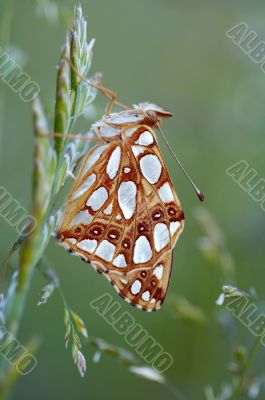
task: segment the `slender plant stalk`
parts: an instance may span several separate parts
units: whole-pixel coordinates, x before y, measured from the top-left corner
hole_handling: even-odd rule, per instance
[[[233,393],[231,397],[231,400],[239,400],[244,384],[247,374],[254,360],[261,345],[261,340],[262,336],[258,336],[255,341],[251,349],[250,350],[246,360],[243,366],[238,382],[235,386]]]
[[[5,399],[9,397],[12,389],[16,382],[19,377],[19,374],[16,368],[10,367],[7,372],[5,377],[5,381],[3,386],[0,385],[0,387],[1,399]],[[32,354],[36,353],[40,345],[40,341],[37,337],[33,337],[26,345],[26,347],[29,353]]]
[[[86,78],[91,64],[93,41],[87,42],[86,22],[82,14],[81,5],[75,8],[73,27],[72,31],[66,35],[66,40],[62,50],[58,71],[54,122],[55,132],[60,132],[63,136],[55,139],[51,137],[48,123],[39,99],[35,99],[33,106],[33,116],[35,139],[33,182],[32,215],[37,223],[35,229],[29,234],[24,236],[21,247],[18,268],[9,286],[6,298],[5,321],[5,326],[8,331],[17,336],[35,269],[38,263],[42,258],[56,224],[56,216],[53,212],[53,207],[57,197],[67,178],[72,175],[73,170],[78,160],[87,150],[89,145],[87,141],[83,141],[77,138],[73,143],[68,143],[67,134],[78,118],[95,98],[97,91],[89,86],[79,78],[79,74]],[[0,363],[0,399],[4,400],[11,389],[7,379],[10,368],[7,362],[1,358]],[[71,70],[66,58],[70,58],[71,62],[75,65],[78,74]]]

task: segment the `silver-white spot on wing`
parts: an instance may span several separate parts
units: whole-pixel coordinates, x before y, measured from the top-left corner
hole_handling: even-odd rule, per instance
[[[124,254],[120,254],[113,260],[113,264],[114,266],[123,268],[127,266],[126,260]]]
[[[150,297],[150,292],[149,291],[145,291],[144,293],[143,291],[142,297],[141,295],[142,300],[147,301],[149,301]]]
[[[78,241],[74,238],[67,238],[67,241],[71,243],[72,244],[74,244]]]
[[[152,257],[152,250],[150,244],[148,240],[145,236],[140,236],[136,241],[134,251],[133,260],[135,264],[138,264],[143,263],[149,261]]]
[[[145,156],[143,156],[140,160],[140,166],[143,176],[152,184],[157,183],[161,175],[162,170],[162,166],[157,156],[155,155],[149,154]]]
[[[131,147],[134,155],[136,159],[138,155],[143,153],[145,150],[146,149],[142,146],[138,145],[132,145]]]
[[[91,214],[87,211],[89,210],[83,210],[79,212],[71,222],[71,226],[74,225],[80,224],[81,223],[86,224],[90,223],[93,218]]]
[[[125,134],[127,137],[131,137],[138,129],[139,128],[130,128],[132,129],[128,129]]]
[[[92,193],[92,194],[89,198],[86,203],[86,205],[91,207],[93,210],[94,211],[98,211],[106,201],[108,198],[108,193],[105,187],[100,187]]]
[[[115,246],[107,240],[103,240],[98,247],[95,253],[97,256],[108,262],[111,261],[114,255],[115,251]]]
[[[116,127],[113,127],[101,121],[99,121],[93,125],[92,124],[92,128],[97,132],[97,129],[99,129],[100,133],[101,136],[106,137],[110,137],[119,136],[120,134],[120,129]]]
[[[130,219],[134,213],[135,212],[136,204],[136,198],[137,188],[134,182],[130,181],[126,181],[128,182],[122,182],[118,190],[118,202],[121,209],[125,218],[126,219]]]
[[[118,146],[117,146],[110,156],[107,166],[106,171],[110,178],[110,179],[114,179],[116,176],[119,169],[121,158],[121,148]]]
[[[166,182],[159,188],[158,193],[161,199],[164,203],[168,203],[169,202],[174,201],[174,196],[170,186],[168,182]]]
[[[131,170],[131,168],[127,167],[124,168],[124,173],[126,173],[126,174],[130,172]]]
[[[84,174],[97,162],[101,155],[109,146],[109,144],[105,144],[107,145],[102,145],[97,147],[92,153],[87,160],[83,170],[82,173],[83,174]]]
[[[154,269],[153,273],[156,277],[158,280],[162,280],[161,279],[163,275],[163,271],[164,267],[162,264],[158,266]]]
[[[137,144],[141,145],[146,146],[153,144],[154,141],[153,136],[149,131],[145,131],[143,132],[142,132],[139,138],[136,143]]]
[[[77,244],[77,247],[89,253],[93,253],[97,246],[97,241],[95,240],[85,239]]]
[[[111,202],[103,212],[105,215],[111,215],[112,211],[113,205]]]
[[[140,281],[139,280],[135,280],[131,287],[131,293],[134,295],[138,294],[140,292],[141,288],[141,286],[142,286]]]
[[[173,236],[180,226],[181,225],[179,221],[173,221],[175,222],[171,222],[170,225],[170,232],[171,236]]]
[[[89,175],[82,184],[81,184],[73,195],[72,200],[75,200],[85,193],[94,183],[96,180],[96,174],[92,173],[94,174]]]
[[[169,231],[166,224],[162,223],[157,223],[154,229],[154,242],[156,251],[158,252],[162,249],[168,244],[170,239],[169,232]]]

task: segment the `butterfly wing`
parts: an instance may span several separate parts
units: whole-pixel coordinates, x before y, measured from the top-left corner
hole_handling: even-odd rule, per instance
[[[58,239],[70,252],[83,258],[107,278],[125,300],[139,308],[149,311],[159,309],[166,295],[172,264],[172,250],[184,226],[184,216],[177,196],[160,153],[154,133],[151,128],[141,125],[135,128],[124,128],[121,138],[109,143],[96,146],[91,150],[84,160],[76,181],[68,197],[62,219],[57,232]]]

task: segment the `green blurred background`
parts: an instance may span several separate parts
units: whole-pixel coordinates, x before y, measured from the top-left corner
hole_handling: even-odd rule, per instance
[[[96,38],[92,70],[103,72],[103,83],[118,92],[120,101],[129,104],[150,100],[173,112],[173,118],[165,123],[163,129],[174,150],[206,195],[205,206],[223,230],[227,246],[235,261],[235,279],[227,281],[218,262],[213,261],[197,247],[202,228],[193,214],[199,202],[162,141],[161,148],[186,214],[186,228],[175,250],[174,268],[167,300],[160,312],[151,314],[141,313],[119,300],[124,311],[129,311],[164,348],[174,356],[175,362],[166,374],[169,381],[189,399],[204,399],[204,387],[210,383],[218,393],[222,384],[232,380],[226,365],[233,359],[234,346],[241,343],[249,348],[255,338],[243,327],[232,322],[230,316],[214,305],[223,283],[234,283],[245,291],[254,286],[261,296],[265,297],[264,243],[265,233],[265,215],[260,206],[225,173],[226,168],[243,159],[264,178],[265,75],[249,58],[224,35],[226,30],[243,21],[259,34],[260,39],[265,39],[265,1],[240,1],[116,0],[88,0],[80,2],[88,21],[89,35]],[[116,360],[105,355],[97,365],[92,362],[94,348],[85,349],[88,365],[86,377],[81,379],[68,351],[64,347],[63,308],[58,294],[53,295],[45,307],[36,307],[40,289],[45,283],[42,277],[36,272],[20,334],[23,343],[36,334],[43,342],[37,355],[38,366],[32,374],[20,379],[12,397],[17,400],[54,399],[60,398],[69,399],[175,399],[174,395],[163,385],[142,380],[132,374]],[[48,112],[52,113],[55,90],[56,70],[60,50],[75,1],[58,1],[49,6],[49,1],[12,0],[0,0],[0,17],[11,6],[10,35],[8,39],[8,22],[1,26],[1,39],[6,41],[10,51],[24,69],[40,86],[42,100]],[[0,82],[1,182],[26,208],[30,209],[33,141],[31,107]],[[117,296],[107,282],[95,273],[93,269],[51,242],[47,251],[49,258],[58,274],[68,302],[84,318],[90,334],[130,350],[122,338],[89,307],[89,302],[105,292]],[[204,325],[179,318],[171,305],[175,293],[202,309],[208,319]],[[16,238],[16,231],[1,219],[0,224],[0,250],[2,259]],[[265,365],[262,348],[253,367],[253,374],[261,373]],[[97,118],[104,111],[104,99],[97,99]],[[88,127],[89,121],[81,126],[84,131]]]

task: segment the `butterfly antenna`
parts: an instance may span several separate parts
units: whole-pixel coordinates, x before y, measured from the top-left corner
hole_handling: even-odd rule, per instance
[[[168,148],[173,156],[175,160],[178,164],[183,173],[189,181],[190,182],[198,197],[201,202],[203,202],[205,197],[201,190],[197,187],[185,169],[172,149],[166,137],[161,129],[159,124],[157,124],[157,126]]]

